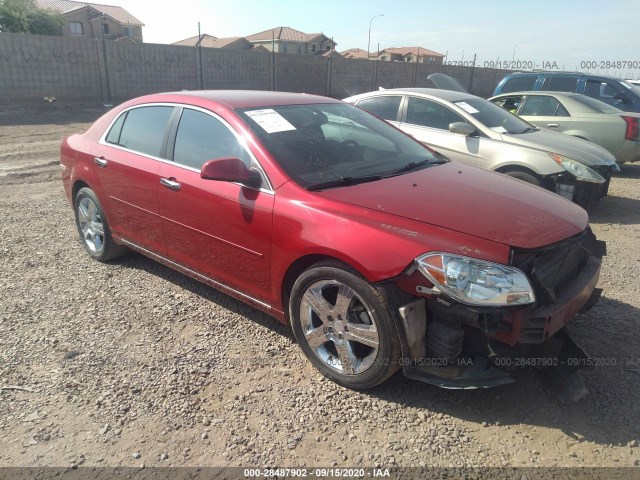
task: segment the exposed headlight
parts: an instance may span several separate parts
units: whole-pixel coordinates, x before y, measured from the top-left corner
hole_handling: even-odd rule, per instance
[[[529,304],[535,302],[535,295],[527,277],[522,271],[512,267],[458,255],[442,253],[426,253],[415,260],[420,271],[442,291],[454,299],[466,305],[485,306],[501,306]]]
[[[575,176],[578,180],[594,183],[603,183],[606,181],[599,173],[579,162],[558,154],[548,152],[550,157],[567,171]]]

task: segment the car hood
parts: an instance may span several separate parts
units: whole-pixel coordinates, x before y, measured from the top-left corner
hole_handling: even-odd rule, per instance
[[[515,247],[526,248],[536,248],[556,242],[577,234],[586,228],[588,221],[587,213],[583,209],[569,201],[540,188],[503,175],[454,162],[450,162],[415,172],[368,183],[316,192],[323,197],[471,235]]]
[[[615,157],[609,152],[603,148],[591,142],[564,134],[543,129],[537,131],[521,134],[501,134],[503,141],[509,143],[547,151],[565,156],[580,162],[587,166],[608,165],[615,165]]]

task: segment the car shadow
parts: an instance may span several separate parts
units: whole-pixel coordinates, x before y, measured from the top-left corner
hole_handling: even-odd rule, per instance
[[[631,225],[640,223],[640,200],[626,197],[620,197],[609,195],[600,199],[589,211],[589,223],[594,224],[629,224]]]
[[[514,372],[515,383],[490,389],[464,390],[447,390],[403,377],[400,372],[382,385],[361,393],[390,402],[424,410],[434,414],[443,414],[477,424],[480,429],[483,423],[507,425],[517,428],[520,424],[557,429],[576,439],[589,441],[602,445],[624,445],[637,437],[636,427],[640,422],[640,404],[637,400],[637,394],[640,390],[640,358],[637,337],[628,333],[639,329],[640,309],[617,300],[604,297],[589,311],[576,317],[571,324],[578,341],[593,358],[599,359],[603,365],[582,372],[590,395],[578,402],[563,405],[548,392],[534,370],[522,370]],[[247,318],[259,325],[296,343],[291,329],[263,312],[142,255],[132,252],[114,263],[127,268],[135,268],[164,279],[206,300]],[[616,365],[604,365],[605,359],[616,358]],[[620,323],[629,324],[630,328],[622,328]]]
[[[369,392],[373,396],[392,402],[447,415],[475,423],[481,429],[483,423],[508,425],[516,429],[521,424],[557,429],[578,440],[585,440],[601,445],[625,445],[630,441],[637,439],[640,420],[640,405],[636,399],[640,388],[640,357],[637,336],[631,332],[638,332],[640,308],[609,298],[603,298],[592,310],[575,318],[572,323],[572,329],[578,341],[598,364],[581,372],[590,393],[580,401],[564,404],[560,402],[548,392],[533,369],[513,372],[515,383],[491,389],[465,390],[447,390],[413,381],[397,375],[388,382]]]
[[[133,251],[111,263],[128,268],[133,268],[144,271],[168,281],[208,301],[216,304],[232,312],[249,318],[256,323],[295,342],[293,334],[289,327],[263,312],[214,288],[172,269]]]
[[[616,177],[623,178],[636,179],[640,179],[640,163],[628,163],[620,165],[621,171],[613,175]]]

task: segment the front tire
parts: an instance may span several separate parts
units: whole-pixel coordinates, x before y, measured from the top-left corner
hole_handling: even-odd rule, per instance
[[[536,186],[541,186],[542,183],[539,177],[534,174],[518,170],[513,170],[509,171],[502,172],[506,175],[526,182]]]
[[[126,248],[114,242],[107,220],[101,205],[95,193],[89,187],[84,187],[79,190],[75,197],[74,206],[77,228],[84,247],[91,257],[102,262],[106,262],[121,256],[127,252]]]
[[[398,370],[401,353],[400,341],[392,315],[382,294],[351,269],[337,262],[325,262],[311,267],[302,273],[293,286],[290,298],[290,319],[295,337],[305,355],[322,374],[339,384],[352,389],[363,389],[373,387],[385,381]]]

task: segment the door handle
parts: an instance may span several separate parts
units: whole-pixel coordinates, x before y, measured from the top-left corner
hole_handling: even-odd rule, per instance
[[[164,186],[174,191],[176,191],[180,190],[181,186],[181,184],[174,179],[160,178],[160,183]]]
[[[555,123],[554,123],[547,124],[547,127],[552,128],[558,128],[559,126],[559,124]]]
[[[94,163],[98,165],[99,167],[103,168],[107,166],[108,162],[104,157],[95,157],[94,159]]]

